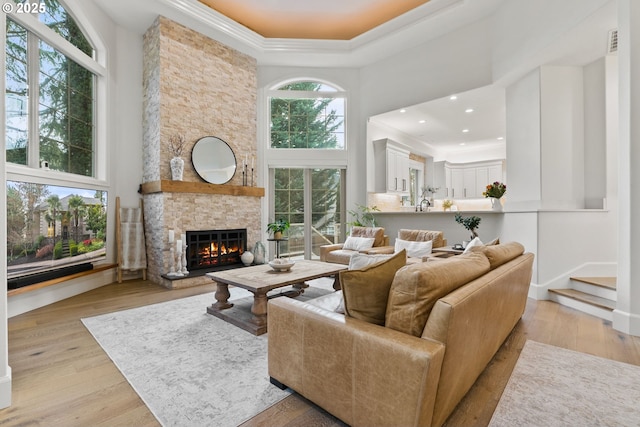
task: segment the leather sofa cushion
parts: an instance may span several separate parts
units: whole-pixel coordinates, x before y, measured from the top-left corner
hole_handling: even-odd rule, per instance
[[[433,243],[432,248],[438,248],[444,246],[444,233],[441,231],[419,230],[405,229],[400,229],[398,232],[398,238],[403,240],[412,241],[432,241]]]
[[[357,237],[362,237],[369,238],[373,237],[374,239],[373,247],[384,246],[385,242],[384,228],[380,227],[369,227],[355,226],[351,228],[350,236]]]
[[[331,251],[326,254],[326,262],[336,263],[348,265],[350,261],[351,256],[357,253],[357,251],[345,250],[341,249]]]
[[[431,310],[438,299],[448,294],[452,291],[489,271],[490,265],[486,256],[482,253],[470,253],[463,255],[452,257],[441,262],[431,262],[408,265],[397,272],[393,280],[389,294],[385,319],[385,326],[389,328],[419,337],[421,336]]]
[[[389,291],[396,272],[406,264],[406,251],[403,250],[385,261],[365,267],[359,270],[353,270],[341,271],[339,275],[340,283],[343,294],[346,315],[361,320],[379,325],[384,325]]]
[[[516,258],[524,253],[524,246],[517,242],[509,242],[509,243],[490,245],[478,246],[471,248],[471,252],[482,253],[488,258],[490,265],[490,269],[492,270]]]

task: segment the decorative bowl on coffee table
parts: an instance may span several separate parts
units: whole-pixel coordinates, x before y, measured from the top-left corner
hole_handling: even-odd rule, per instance
[[[288,271],[294,266],[295,262],[296,261],[280,259],[275,259],[271,261],[270,260],[269,264],[274,270],[279,271]]]

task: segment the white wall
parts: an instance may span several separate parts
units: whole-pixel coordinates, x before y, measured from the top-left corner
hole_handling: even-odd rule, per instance
[[[584,138],[584,199],[585,208],[603,208],[603,201],[606,197],[607,177],[606,133],[607,129],[606,120],[606,84],[607,80],[605,57],[585,66],[583,70],[584,92],[584,121],[585,125]]]
[[[541,207],[555,209],[579,209],[584,207],[584,109],[582,67],[542,66],[540,72],[541,150]]]

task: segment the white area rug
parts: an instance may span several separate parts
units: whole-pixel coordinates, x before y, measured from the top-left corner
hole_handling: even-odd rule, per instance
[[[531,426],[574,426],[578,427],[599,426],[640,426],[640,367],[527,340],[489,425],[494,427]]]
[[[167,426],[237,426],[290,394],[270,384],[267,369],[267,334],[257,337],[248,332],[206,313],[206,308],[215,302],[214,293],[201,295],[83,319],[83,323],[119,369],[162,425]],[[332,281],[310,281],[314,287],[306,290],[303,296],[330,292]],[[239,288],[231,288],[231,301],[250,304],[252,294]],[[317,285],[324,289],[314,289]]]

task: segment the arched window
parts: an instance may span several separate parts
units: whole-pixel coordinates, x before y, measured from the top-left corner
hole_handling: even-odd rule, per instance
[[[319,259],[319,246],[340,241],[344,237],[345,219],[345,188],[347,164],[346,92],[329,83],[307,79],[278,83],[268,93],[269,101],[269,142],[265,156],[269,174],[269,220],[285,219],[291,224],[288,234],[288,240],[281,243],[281,255],[311,259]]]
[[[96,96],[97,79],[104,75],[104,70],[95,60],[95,49],[72,16],[57,0],[43,0],[38,3],[23,1],[14,4],[15,13],[8,14],[6,20],[6,141],[6,160],[10,163],[86,176],[95,178],[96,166],[96,144],[95,140]]]
[[[315,81],[299,81],[282,85],[270,93],[270,147],[277,149],[345,149],[345,94],[334,87],[324,83]]]

